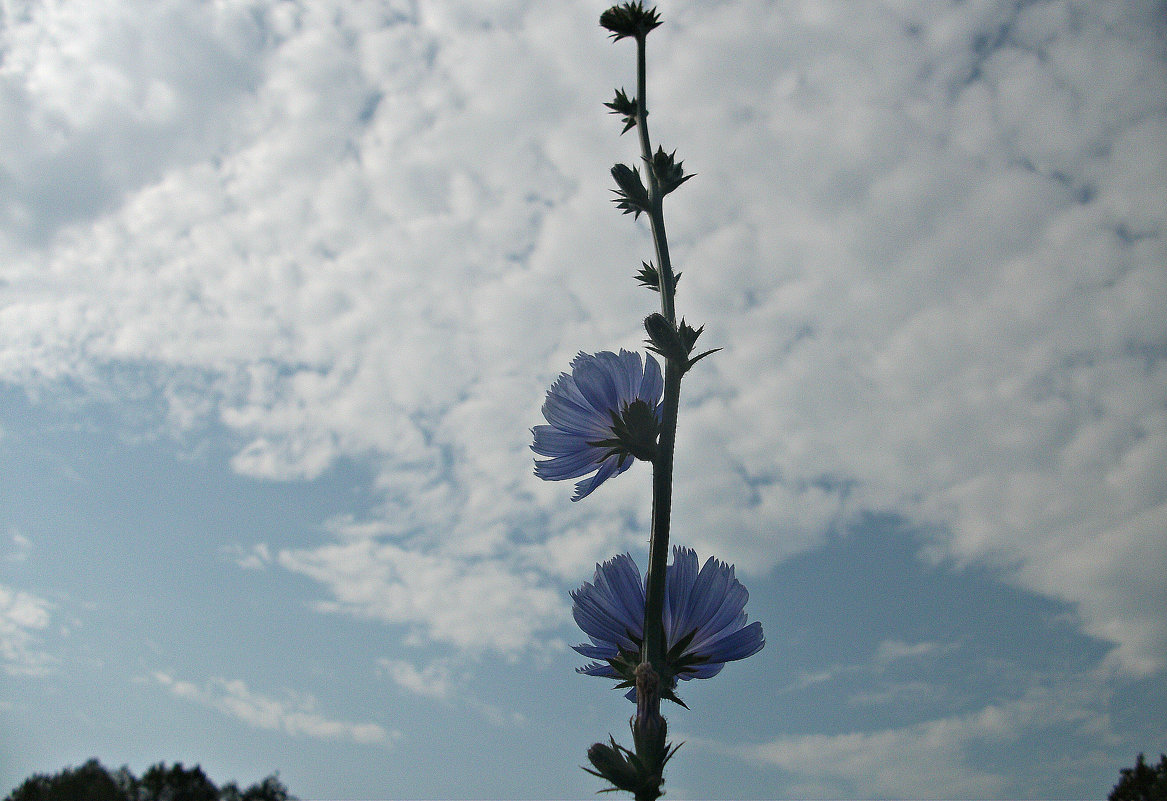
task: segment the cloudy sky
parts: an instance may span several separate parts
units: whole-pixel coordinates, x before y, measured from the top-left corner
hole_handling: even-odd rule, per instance
[[[157,760],[199,763],[216,781],[250,783],[274,771],[302,798],[590,797],[600,783],[579,770],[588,743],[626,733],[631,706],[601,680],[578,676],[568,592],[619,551],[645,561],[650,475],[643,464],[572,505],[572,484],[538,482],[528,446],[546,389],[577,352],[637,348],[656,299],[631,278],[651,250],[647,228],[612,208],[607,168],[638,153],[601,104],[634,82],[632,43],[610,43],[595,22],[605,3],[502,0],[2,0],[0,21],[0,790],[91,757],[140,771]],[[670,797],[1101,798],[1138,753],[1167,751],[1167,314],[1167,11],[1154,2],[885,2],[664,0],[649,50],[651,133],[697,174],[665,206],[684,315],[719,352],[685,378],[678,443],[674,541],[734,562],[769,641],[763,652],[682,693],[692,710],[671,710],[672,733],[685,742],[668,775]]]

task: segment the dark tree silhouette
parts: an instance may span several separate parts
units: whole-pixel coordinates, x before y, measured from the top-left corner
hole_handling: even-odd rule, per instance
[[[6,801],[131,801],[124,787],[95,759],[91,759],[78,768],[72,769],[67,768],[57,775],[35,774],[8,795]]]
[[[264,779],[261,783],[253,785],[241,793],[233,782],[225,786],[220,791],[220,801],[295,801],[294,797],[290,795],[287,789],[278,779],[278,774],[274,774]]]
[[[1133,768],[1120,769],[1120,779],[1108,797],[1108,801],[1167,801],[1167,755],[1161,754],[1161,759],[1157,766],[1148,766],[1144,759],[1144,755],[1140,753]]]
[[[125,766],[111,773],[94,758],[77,768],[67,768],[55,775],[37,774],[27,779],[7,796],[5,801],[296,801],[275,773],[242,791],[233,781],[218,789],[198,766],[186,770],[180,762],[168,768],[164,762],[150,767],[139,780]]]
[[[149,768],[143,775],[140,781],[138,801],[220,801],[217,787],[208,779],[199,766],[186,771],[180,761],[168,769],[163,762]]]

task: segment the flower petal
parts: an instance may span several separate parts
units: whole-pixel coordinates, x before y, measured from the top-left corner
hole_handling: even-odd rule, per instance
[[[611,420],[609,415],[600,416],[578,392],[572,392],[579,397],[567,397],[564,393],[549,394],[542,408],[543,415],[553,426],[567,433],[578,435],[586,440],[604,438],[611,427]]]
[[[618,373],[619,378],[618,385],[619,397],[621,405],[629,403],[638,397],[638,392],[642,379],[642,366],[639,354],[622,349],[619,354],[620,369]]]
[[[619,411],[620,396],[615,379],[605,360],[581,361],[573,370],[575,385],[594,410],[599,413],[605,413],[609,410]]]
[[[667,647],[672,648],[680,638],[697,627],[688,624],[687,613],[691,591],[696,578],[698,561],[695,552],[689,548],[673,547],[674,556],[673,561],[666,569],[666,600],[664,614],[664,626],[668,634]]]
[[[744,659],[760,651],[766,645],[760,622],[755,622],[743,627],[722,638],[715,643],[710,644],[703,650],[708,656],[711,662],[718,662],[722,663]]]
[[[581,500],[592,492],[605,480],[630,468],[634,460],[630,458],[625,460],[623,465],[620,466],[618,457],[612,456],[603,461],[595,475],[590,479],[581,482],[576,485],[575,492],[571,499],[574,502]]]
[[[596,567],[593,583],[586,583],[573,593],[573,615],[580,626],[596,643],[608,643],[616,647],[631,650],[638,648],[643,626],[644,598],[639,571],[630,555],[622,554]]]
[[[678,674],[678,678],[685,680],[711,678],[721,672],[725,665],[725,662],[713,662],[696,665],[687,668],[682,672]]]
[[[611,666],[605,663],[589,663],[591,664],[576,668],[576,672],[587,675],[597,676],[616,679],[621,678]]]
[[[589,494],[605,480],[631,467],[630,454],[604,456],[611,451],[589,444],[611,439],[613,435],[613,416],[622,414],[625,407],[635,400],[642,399],[656,410],[659,421],[660,396],[663,390],[659,366],[650,356],[643,365],[639,353],[622,350],[617,354],[607,351],[589,355],[581,352],[571,361],[571,373],[561,373],[548,392],[541,411],[549,424],[532,427],[532,450],[539,456],[552,457],[548,460],[536,460],[535,474],[546,481],[579,478],[596,471],[592,477],[578,483],[572,500],[578,501]]]
[[[639,388],[636,396],[647,401],[659,400],[663,394],[664,383],[660,366],[652,355],[647,355]]]
[[[570,433],[549,425],[537,425],[531,429],[533,440],[531,448],[534,452],[542,456],[561,456],[566,454],[583,452],[592,447],[587,444],[578,434]]]
[[[535,462],[535,476],[545,480],[558,480],[578,478],[594,471],[601,465],[603,452],[597,448],[589,451],[582,451]]]
[[[587,658],[595,660],[605,660],[615,658],[618,654],[618,649],[612,644],[598,645],[580,644],[572,647],[579,654]]]
[[[710,557],[698,571],[698,558],[692,549],[674,548],[673,561],[666,569],[665,610],[666,639],[670,649],[685,636],[693,635],[683,654],[676,655],[675,679],[709,678],[719,673],[727,662],[741,660],[756,653],[766,645],[761,625],[758,621],[748,625],[744,606],[749,594],[735,576],[733,566]],[[645,601],[643,581],[633,559],[626,553],[597,566],[593,580],[572,593],[573,615],[593,643],[573,646],[581,655],[606,662],[590,664],[579,671],[589,674],[623,679],[605,660],[618,658],[621,652],[634,654],[641,644]],[[635,691],[625,696],[635,701]]]

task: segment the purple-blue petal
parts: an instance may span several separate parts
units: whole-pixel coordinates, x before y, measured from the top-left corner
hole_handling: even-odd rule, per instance
[[[629,403],[638,396],[638,391],[642,380],[643,370],[641,360],[638,353],[627,351],[622,349],[618,356],[620,367],[618,374],[618,390],[621,403]]]
[[[602,587],[615,597],[627,617],[638,621],[642,617],[645,603],[645,593],[639,570],[631,556],[627,554],[621,554],[599,566],[595,576],[595,581],[598,587]]]
[[[693,549],[673,547],[673,562],[666,568],[666,601],[664,613],[664,626],[668,634],[667,641],[668,647],[672,647],[679,638],[696,627],[688,625],[687,611],[691,590],[697,574],[697,558]]]
[[[630,628],[626,621],[621,620],[614,615],[611,608],[594,594],[581,594],[573,597],[573,617],[581,629],[595,641],[605,642],[619,646],[627,643]]]
[[[664,383],[660,366],[652,355],[647,354],[637,396],[652,405],[659,401],[663,393]]]
[[[585,361],[576,366],[573,372],[573,377],[577,388],[596,412],[601,413],[611,410],[619,411],[620,397],[615,378],[608,365],[598,359],[594,361]]]
[[[586,658],[596,660],[604,660],[615,658],[618,654],[618,650],[614,645],[606,644],[602,645],[590,644],[580,644],[571,647],[578,653]]]
[[[591,664],[576,668],[576,672],[587,675],[616,679],[620,678],[619,674],[609,665],[605,663],[589,663]]]
[[[560,480],[578,478],[593,472],[602,461],[603,451],[597,449],[590,451],[582,451],[575,453],[567,454],[536,462],[535,473],[537,477],[546,480]]]
[[[574,434],[587,440],[594,439],[597,435],[606,436],[605,432],[611,429],[611,416],[606,414],[602,416],[592,408],[583,397],[568,397],[561,393],[556,394],[550,393],[542,408],[542,413],[551,425],[569,434]]]
[[[711,678],[721,672],[725,665],[725,662],[714,662],[710,663],[705,663],[693,666],[678,675],[678,678],[685,680]]]
[[[701,649],[702,654],[706,656],[713,662],[723,662],[736,661],[747,658],[758,652],[764,647],[765,641],[760,622],[755,622],[746,626],[742,627]]]
[[[616,647],[633,650],[637,647],[631,638],[640,638],[643,624],[644,599],[639,572],[630,555],[622,554],[596,567],[593,583],[586,583],[573,593],[573,614],[577,623],[597,644],[608,643]]]
[[[666,572],[665,624],[667,641],[670,647],[690,632],[694,635],[682,657],[700,657],[699,662],[680,669],[677,678],[686,680],[711,677],[720,672],[726,663],[746,658],[760,651],[765,644],[761,623],[748,624],[744,608],[748,593],[735,576],[732,566],[710,557],[698,571],[696,554],[691,549],[674,548],[674,557]],[[641,643],[645,597],[640,572],[629,554],[622,554],[596,567],[594,579],[573,593],[573,615],[593,643],[573,647],[582,655],[605,662],[586,666],[580,672],[612,678],[620,678],[605,660],[616,658],[621,651],[635,651]],[[634,689],[625,696],[635,701]]]
[[[539,425],[532,428],[533,440],[531,448],[534,452],[542,456],[557,456],[589,450],[595,447],[587,444],[587,440],[577,434],[565,432],[552,426],[546,425]]]
[[[748,596],[743,586],[734,579],[730,585],[726,588],[720,604],[703,624],[699,626],[693,639],[693,647],[697,648],[701,647],[701,643],[715,641],[726,631],[738,627],[745,622],[741,612]]]
[[[607,479],[623,472],[630,468],[634,460],[630,457],[625,459],[621,466],[617,456],[611,456],[601,462],[598,470],[591,478],[580,482],[576,485],[575,492],[571,499],[575,503],[588,495]]]
[[[536,460],[536,476],[546,480],[559,480],[584,477],[595,471],[591,477],[578,483],[572,500],[578,501],[592,492],[607,479],[631,467],[632,458],[603,457],[607,450],[588,444],[612,438],[612,413],[619,414],[624,406],[639,398],[651,404],[660,416],[660,398],[664,388],[659,365],[651,356],[643,364],[638,353],[622,350],[617,354],[606,351],[591,355],[580,352],[571,363],[571,373],[561,373],[548,392],[542,410],[549,425],[533,427],[533,449],[538,456],[553,457],[547,460]]]

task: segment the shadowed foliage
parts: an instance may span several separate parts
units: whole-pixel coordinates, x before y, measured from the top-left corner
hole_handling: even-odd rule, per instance
[[[168,768],[163,762],[150,767],[139,780],[125,766],[111,773],[96,759],[91,759],[78,768],[66,768],[54,775],[35,774],[7,795],[5,801],[296,801],[275,773],[241,791],[233,781],[218,788],[198,766],[188,769],[178,762]]]
[[[1108,801],[1167,801],[1167,755],[1161,754],[1161,759],[1157,766],[1148,766],[1144,759],[1144,755],[1140,753],[1133,768],[1125,768],[1120,771],[1121,778],[1108,796]]]

